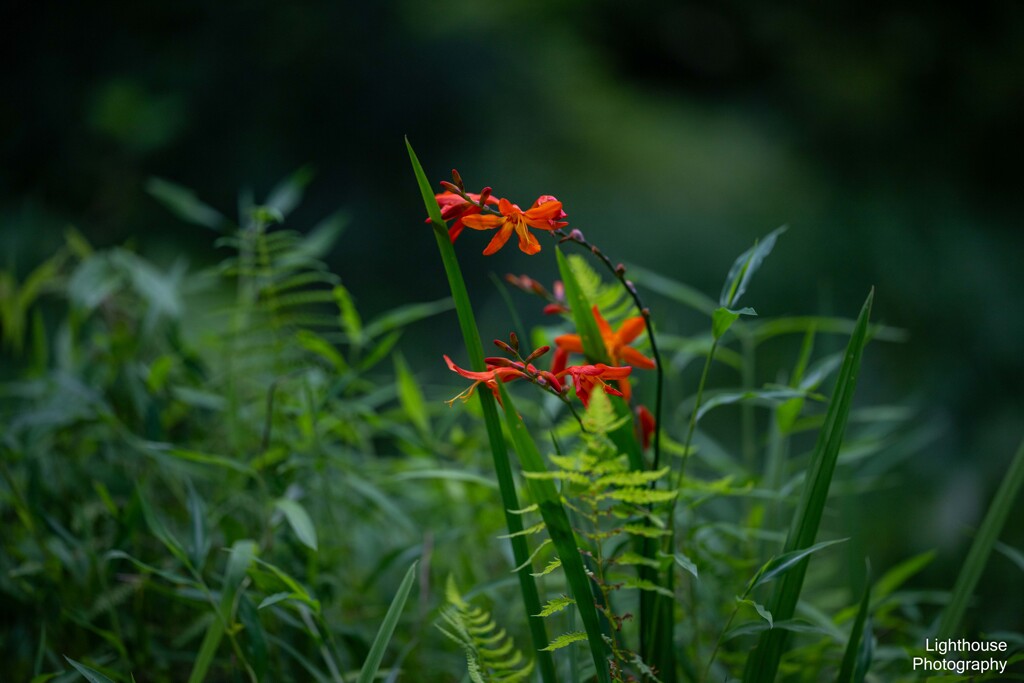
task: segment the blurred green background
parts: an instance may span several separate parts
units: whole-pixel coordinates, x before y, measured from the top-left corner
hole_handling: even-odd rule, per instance
[[[909,342],[871,346],[860,391],[864,401],[912,404],[921,438],[890,487],[864,497],[863,521],[875,554],[891,560],[937,545],[942,553],[924,580],[946,586],[1024,429],[1024,273],[1024,197],[1019,152],[1013,152],[1024,115],[1024,5],[1017,3],[808,7],[801,3],[550,2],[253,2],[31,3],[21,0],[4,6],[0,114],[0,266],[24,273],[62,244],[64,228],[72,224],[98,247],[130,242],[142,253],[167,264],[186,253],[193,267],[217,261],[213,233],[180,223],[144,191],[146,180],[157,175],[193,189],[206,201],[232,216],[240,188],[251,188],[259,198],[283,176],[309,164],[317,175],[290,226],[304,229],[340,206],[351,219],[330,263],[368,315],[406,301],[439,298],[447,294],[402,143],[408,134],[430,174],[440,181],[456,165],[473,190],[485,185],[524,204],[540,194],[557,194],[573,223],[618,260],[637,263],[715,295],[734,256],[780,223],[790,225],[746,301],[764,315],[819,313],[853,316],[870,287],[876,287],[875,319],[909,330]],[[468,258],[487,242],[469,233],[458,243],[489,334],[503,335],[504,308],[487,274],[525,271],[550,282],[553,265],[509,248],[490,260]],[[405,343],[407,354],[443,374],[439,354],[458,345],[453,316]],[[996,556],[988,596],[1011,621],[1024,612],[1019,570]],[[662,329],[693,334],[697,319],[661,317]],[[1024,543],[1020,521],[1003,538],[1019,548]]]

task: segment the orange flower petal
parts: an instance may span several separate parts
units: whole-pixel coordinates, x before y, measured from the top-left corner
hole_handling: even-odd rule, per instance
[[[623,361],[632,366],[644,369],[654,369],[656,366],[654,361],[645,356],[635,349],[628,346],[626,346],[620,349],[620,354]]]
[[[584,353],[581,337],[575,334],[567,334],[556,337],[554,341],[557,347],[567,352],[576,353]]]
[[[614,339],[614,333],[606,319],[601,315],[597,306],[596,305],[592,307],[592,312],[602,337],[607,347],[611,345],[608,343]],[[612,351],[609,347],[608,351]]]
[[[494,371],[481,372],[469,371],[458,367],[446,354],[443,357],[450,370],[465,378],[480,381],[484,381],[493,380],[494,376]]]
[[[636,316],[625,320],[620,327],[616,335],[619,342],[623,344],[627,344],[631,342],[639,336],[644,331],[646,327],[644,319],[640,316]]]
[[[506,219],[500,216],[478,214],[474,215],[467,215],[461,220],[465,226],[475,230],[488,230],[497,228],[501,226],[505,223]]]
[[[535,236],[527,230],[526,223],[520,222],[516,229],[519,239],[519,248],[525,253],[529,255],[535,254],[541,250],[541,246]]]
[[[494,236],[482,253],[485,255],[490,255],[501,249],[509,239],[513,231],[512,226],[506,222]]]

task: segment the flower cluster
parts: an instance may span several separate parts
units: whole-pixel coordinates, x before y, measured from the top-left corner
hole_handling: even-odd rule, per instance
[[[479,231],[498,230],[483,251],[483,255],[491,255],[501,249],[508,241],[514,232],[517,236],[520,249],[530,256],[542,250],[537,238],[527,228],[548,231],[558,230],[569,224],[563,220],[567,215],[562,209],[562,203],[550,195],[542,195],[525,211],[518,205],[506,199],[493,197],[491,187],[484,188],[479,194],[466,192],[457,171],[453,171],[453,183],[444,182],[445,192],[435,195],[445,221],[455,220],[449,227],[449,236],[453,243],[466,227]]]
[[[498,384],[524,379],[567,402],[570,384],[586,408],[594,391],[599,389],[630,402],[633,394],[629,379],[633,368],[654,369],[656,362],[630,345],[648,328],[644,316],[627,317],[615,330],[595,305],[590,311],[604,347],[599,355],[604,362],[568,365],[571,354],[584,354],[584,345],[580,334],[561,334],[554,339],[555,352],[549,369],[540,369],[533,363],[551,349],[544,345],[523,358],[519,353],[518,340],[511,334],[509,343],[494,340],[509,356],[485,358],[485,370],[475,371],[460,368],[447,356],[443,356],[449,369],[472,382],[470,386],[447,403],[469,399],[481,384],[499,397]],[[520,249],[529,256],[542,249],[531,229],[546,231],[585,246],[600,257],[600,251],[588,244],[579,231],[564,232],[566,214],[560,201],[550,195],[542,195],[525,211],[508,199],[494,197],[490,187],[485,187],[478,193],[467,192],[458,172],[453,170],[451,182],[441,182],[444,192],[435,195],[453,244],[465,229],[496,232],[482,253],[486,256],[497,252],[516,234]],[[551,291],[527,275],[509,275],[505,278],[512,286],[545,299],[544,313],[550,315],[570,313],[562,282],[555,282]],[[639,405],[634,409],[638,434],[645,448],[655,428],[654,419],[646,407]],[[615,273],[621,278],[620,265]]]

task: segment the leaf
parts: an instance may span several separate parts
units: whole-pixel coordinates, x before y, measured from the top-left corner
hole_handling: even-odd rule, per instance
[[[271,190],[265,203],[266,206],[275,210],[283,216],[287,216],[301,201],[306,187],[315,176],[311,166],[304,166],[287,177]]]
[[[770,612],[762,605],[750,599],[742,598],[737,597],[737,601],[753,608],[765,621],[770,629],[774,628],[774,621]]]
[[[807,548],[783,554],[773,558],[763,565],[749,582],[743,594],[744,597],[758,587],[784,575],[795,567],[808,556],[824,548],[843,542],[849,539],[838,539],[840,540],[827,541],[819,543]]]
[[[752,402],[756,404],[772,405],[796,398],[802,399],[807,396],[807,392],[801,390],[785,388],[777,389],[764,389],[739,392],[731,392],[718,394],[703,402],[697,413],[697,420],[701,419],[709,412],[715,408],[738,403]]]
[[[205,506],[199,495],[190,481],[187,481],[188,502],[191,530],[191,557],[193,565],[196,569],[201,571],[210,547]]]
[[[719,305],[726,308],[732,308],[739,300],[745,292],[751,278],[772,250],[778,237],[786,230],[786,226],[782,226],[772,232],[738,257],[731,267],[726,279],[719,301]]]
[[[113,680],[96,670],[66,656],[65,660],[75,668],[90,683],[114,683]]]
[[[525,479],[533,500],[539,505],[542,518],[559,556],[572,596],[577,600],[577,610],[583,623],[598,677],[600,683],[610,683],[607,665],[607,647],[604,641],[590,585],[590,580],[585,570],[574,533],[561,499],[552,482],[545,479]],[[507,427],[524,472],[546,472],[546,467],[535,443],[518,413],[504,384],[498,383],[499,390]]]
[[[146,182],[145,190],[180,219],[197,225],[215,230],[222,231],[229,221],[220,213],[200,200],[193,191],[171,182],[157,177],[152,177]]]
[[[980,526],[955,583],[951,600],[942,613],[936,637],[940,640],[951,639],[958,631],[959,627],[987,561],[1010,512],[1014,508],[1020,490],[1024,481],[1024,441],[1022,441],[1010,465]]]
[[[547,564],[544,569],[538,572],[531,575],[537,577],[544,576],[549,574],[556,569],[562,566],[561,560],[556,557]]]
[[[400,353],[395,353],[393,357],[399,400],[406,414],[423,435],[430,434],[430,424],[423,395],[404,358]]]
[[[994,549],[1008,559],[1021,570],[1024,571],[1024,552],[1007,544],[998,541],[994,546]]]
[[[556,256],[559,272],[565,288],[566,300],[569,305],[576,329],[581,339],[585,356],[592,362],[599,363],[609,363],[609,358],[595,318],[592,311],[592,305],[587,299],[577,280],[572,268],[560,249],[556,248]]]
[[[557,637],[549,643],[547,647],[543,648],[542,651],[553,651],[564,648],[576,642],[587,640],[588,635],[584,632],[570,632]]]
[[[870,565],[869,566],[856,619],[852,628],[836,683],[853,683],[857,681],[862,681],[870,663],[871,634],[869,629],[865,634],[865,625],[868,620],[871,598]]]
[[[415,570],[418,562],[413,562],[409,568],[394,597],[374,640],[358,677],[357,683],[372,683],[380,666],[384,653],[399,620],[415,579]]]
[[[275,501],[275,507],[282,512],[298,538],[303,544],[315,551],[318,547],[315,527],[308,513],[302,505],[296,501],[282,498]]]
[[[733,310],[723,307],[719,307],[714,312],[712,316],[712,335],[715,340],[720,339],[732,326],[735,321],[742,315],[756,315],[755,309],[748,307],[737,310]]]
[[[255,557],[257,549],[256,542],[249,540],[239,540],[232,545],[221,591],[221,598],[215,609],[215,618],[211,621],[196,657],[188,682],[199,683],[204,680],[215,656],[220,643],[226,631],[233,624],[236,602],[236,597],[250,565]]]
[[[647,288],[666,297],[707,315],[712,315],[717,306],[714,300],[692,287],[666,277],[645,268],[629,263],[627,269],[631,278],[636,282],[642,284]]]
[[[873,289],[864,303],[853,334],[848,344],[826,417],[813,452],[804,487],[784,549],[784,555],[812,547],[818,531],[852,403],[864,347],[867,340],[868,323],[873,297]],[[785,632],[774,629],[762,634],[755,649],[747,660],[743,680],[747,683],[774,681],[787,640]],[[783,621],[792,619],[801,592],[807,564],[802,562],[785,574],[781,583],[777,586],[768,607],[776,620]]]
[[[339,309],[339,320],[351,343],[358,345],[363,343],[363,333],[362,322],[349,291],[343,285],[339,284],[333,288],[333,295]]]
[[[693,575],[694,578],[699,578],[698,573],[698,569],[695,563],[689,557],[682,553],[677,552],[672,554],[672,557],[678,566]]]
[[[435,301],[407,304],[391,310],[375,318],[366,325],[365,332],[366,337],[373,338],[429,317],[451,310],[454,302],[452,298],[448,297]]]
[[[560,596],[560,597],[549,600],[539,614],[535,615],[541,617],[547,617],[563,610],[570,605],[576,604],[573,598],[566,596]]]

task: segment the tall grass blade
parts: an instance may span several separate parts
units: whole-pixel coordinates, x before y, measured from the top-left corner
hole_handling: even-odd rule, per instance
[[[534,649],[537,653],[537,665],[544,683],[554,683],[556,678],[553,660],[549,652],[540,651],[549,643],[546,626],[542,618],[536,616],[542,609],[536,585],[532,575],[533,569],[527,542],[523,536],[514,534],[523,530],[522,518],[509,511],[520,509],[500,420],[492,393],[480,390],[478,394],[486,426],[507,527],[511,536],[510,540],[528,624]],[[432,189],[410,143],[406,138],[406,145],[421,194],[429,216],[453,297],[460,327],[472,369],[476,371],[485,371],[484,353],[465,282]]]
[[[968,605],[985,566],[1010,511],[1015,503],[1024,480],[1024,441],[1022,441],[980,527],[955,584],[950,602],[944,610],[938,628],[937,639],[952,639],[959,629]]]
[[[236,541],[232,546],[219,602],[216,608],[216,617],[211,621],[187,683],[199,683],[204,680],[216,654],[219,645],[225,633],[234,620],[236,597],[250,565],[255,557],[257,549],[256,542],[249,540]],[[243,662],[245,667],[249,668],[248,662]]]
[[[573,530],[559,494],[551,480],[529,478],[527,484],[534,500],[538,505],[549,535],[555,547],[586,632],[586,636],[595,665],[598,680],[602,683],[610,683],[607,658],[607,647],[604,640],[589,578],[586,573]],[[509,394],[503,385],[498,383],[506,422],[514,445],[524,471],[537,472],[546,472],[547,468],[534,441],[516,410]]]
[[[372,683],[380,666],[384,653],[398,622],[414,582],[417,562],[413,562],[406,574],[389,608],[374,640],[356,683]]]
[[[65,656],[65,660],[75,668],[90,683],[114,683],[110,678],[96,670],[72,659]]]
[[[853,398],[868,330],[868,325],[873,297],[873,289],[866,299],[847,347],[827,414],[813,453],[811,468],[783,552],[790,553],[811,547],[816,537],[836,464]],[[747,661],[744,676],[746,683],[774,681],[789,636],[786,631],[770,630],[762,634],[756,648]],[[800,564],[787,573],[774,592],[768,608],[777,621],[785,621],[793,618],[802,588],[809,558],[805,558]]]
[[[870,642],[871,638],[870,627],[865,633],[865,627],[870,609],[871,596],[870,565],[865,580],[863,592],[856,618],[854,622],[842,662],[840,672],[837,678],[837,683],[852,683],[863,681],[870,662]]]

